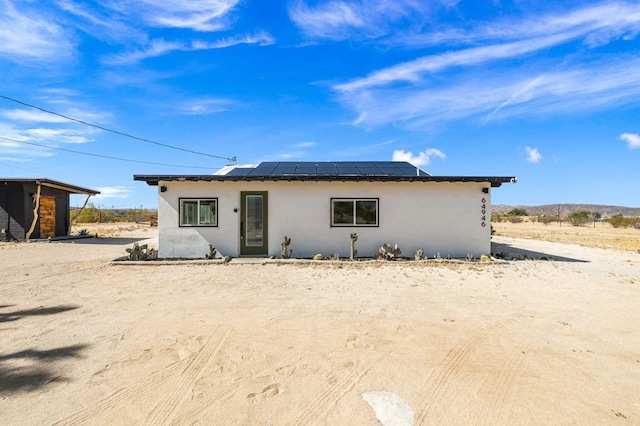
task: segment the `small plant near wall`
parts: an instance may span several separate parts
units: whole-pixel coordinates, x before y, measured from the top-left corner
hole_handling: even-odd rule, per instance
[[[353,261],[357,255],[357,251],[355,247],[355,244],[358,238],[357,233],[351,233],[350,236],[351,241],[350,252],[350,260]]]
[[[289,246],[291,242],[291,238],[285,236],[283,241],[281,244],[281,258],[284,259],[290,259],[292,255],[292,250],[288,250],[288,246]]]
[[[209,253],[205,254],[205,258],[208,259],[215,259],[217,255],[217,251],[213,245],[211,244],[208,245],[209,249]]]
[[[384,243],[379,249],[375,256],[376,258],[380,259],[393,260],[402,253],[397,243],[393,247],[388,243]]]
[[[147,244],[141,246],[136,242],[132,248],[127,248],[126,251],[128,254],[128,260],[133,261],[144,261],[154,259],[157,257],[157,253],[155,249],[149,248]]]

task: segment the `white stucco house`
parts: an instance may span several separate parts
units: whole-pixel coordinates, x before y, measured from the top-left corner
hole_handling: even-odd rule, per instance
[[[398,244],[405,256],[413,256],[418,249],[423,249],[426,256],[458,257],[477,256],[490,253],[490,218],[491,190],[504,183],[517,181],[515,177],[465,176],[434,176],[407,162],[264,162],[257,165],[245,166],[228,166],[211,175],[134,175],[134,179],[158,187],[158,214],[159,258],[204,258],[210,243],[224,256],[281,256],[281,243],[286,235],[290,238],[293,257],[304,258],[320,253],[327,256],[337,253],[344,258],[349,255],[350,233],[357,233],[358,256],[371,258],[383,243]]]

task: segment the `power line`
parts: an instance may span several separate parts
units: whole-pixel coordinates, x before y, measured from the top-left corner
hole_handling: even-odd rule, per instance
[[[164,147],[181,151],[214,158],[227,160],[235,164],[237,161],[236,157],[225,157],[201,152],[187,149],[151,140],[101,126],[78,119],[59,113],[48,110],[4,95],[0,94],[0,98],[8,100],[25,106],[39,110],[43,112],[61,117],[66,119],[72,121],[122,136],[128,137],[137,140],[147,143],[153,144]]]
[[[13,142],[36,146],[56,150],[68,152],[78,154],[101,158],[136,163],[164,166],[187,168],[204,169],[210,170],[213,169],[209,167],[193,166],[179,165],[144,161],[138,160],[134,160],[118,157],[109,156],[89,153],[78,151],[31,142],[22,141],[10,138],[0,136],[0,140],[1,139]]]

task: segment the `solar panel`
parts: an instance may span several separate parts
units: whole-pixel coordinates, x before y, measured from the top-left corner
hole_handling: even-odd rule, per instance
[[[337,176],[341,175],[372,176],[415,176],[419,174],[421,176],[429,176],[429,174],[419,169],[407,162],[372,161],[354,162],[350,161],[334,162],[263,162],[254,168],[238,167],[232,170],[227,174],[230,176],[259,176],[270,177],[286,175],[296,175],[307,176],[312,175]]]
[[[233,169],[226,174],[229,176],[246,176],[250,174],[255,169],[251,168],[242,168],[238,167]]]
[[[354,166],[342,166],[340,165],[336,168],[338,168],[338,174],[355,175],[360,174],[358,169]]]
[[[317,172],[318,174],[327,175],[336,175],[338,174],[338,170],[336,166],[332,165],[333,166],[319,165],[317,168]]]
[[[360,172],[365,175],[379,175],[381,174],[380,170],[376,167],[359,167]]]
[[[273,171],[271,175],[279,175],[288,174],[286,175],[295,174],[296,168],[295,163],[293,164],[282,163],[276,167]]]
[[[312,167],[308,166],[298,166],[295,170],[295,174],[309,175],[313,174],[317,174],[317,169],[314,164]]]

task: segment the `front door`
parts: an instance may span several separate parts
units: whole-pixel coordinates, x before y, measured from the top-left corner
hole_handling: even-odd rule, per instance
[[[243,191],[241,194],[241,221],[240,226],[241,236],[241,255],[268,255],[267,223],[268,213],[268,199],[266,191]]]

